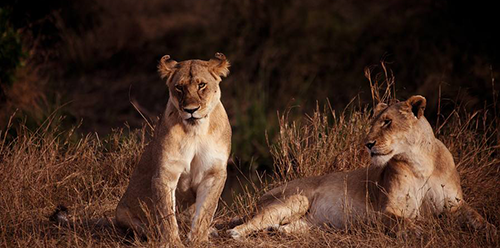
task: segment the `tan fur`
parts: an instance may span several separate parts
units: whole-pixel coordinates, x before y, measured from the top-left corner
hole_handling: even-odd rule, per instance
[[[191,243],[206,241],[208,237],[208,232],[227,176],[226,167],[231,145],[231,130],[227,115],[221,102],[219,85],[222,76],[227,76],[229,64],[223,54],[218,53],[211,61],[191,60],[180,62],[173,61],[167,54],[161,59],[158,69],[162,78],[166,78],[170,96],[165,110],[155,130],[153,140],[149,143],[132,175],[127,189],[116,209],[116,223],[122,227],[130,228],[141,234],[145,232],[147,226],[156,224],[164,240],[166,246],[182,246],[176,218],[176,203],[188,206],[195,204],[191,230],[187,237]]]
[[[385,223],[390,224],[394,217],[413,218],[430,214],[438,214],[446,211],[457,212],[462,220],[476,228],[486,228],[494,230],[493,226],[488,223],[464,202],[459,177],[451,154],[441,141],[435,138],[432,128],[423,115],[426,102],[423,96],[413,96],[406,101],[390,105],[380,104],[374,108],[374,116],[369,133],[366,138],[372,162],[370,166],[349,172],[340,172],[314,177],[294,180],[280,187],[271,190],[262,197],[258,205],[259,210],[251,220],[228,231],[233,238],[240,238],[260,229],[273,228],[286,232],[306,231],[310,226],[328,225],[339,228],[345,227],[349,223],[366,220],[373,213],[382,214]]]

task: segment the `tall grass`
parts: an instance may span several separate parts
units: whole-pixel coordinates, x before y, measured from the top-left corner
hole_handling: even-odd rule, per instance
[[[0,178],[0,244],[7,247],[30,247],[59,245],[80,247],[100,243],[92,238],[92,229],[79,228],[68,232],[60,232],[49,223],[47,217],[57,204],[63,203],[71,208],[77,214],[78,220],[82,220],[109,215],[123,193],[127,183],[127,179],[144,146],[146,133],[144,129],[130,132],[115,130],[108,137],[102,138],[92,133],[79,138],[73,130],[59,130],[55,124],[61,121],[52,118],[33,131],[20,124],[15,122],[17,137],[10,139],[7,130],[2,130],[1,134],[2,140],[0,146],[0,167],[2,172]],[[11,124],[8,128],[15,128]]]
[[[113,215],[113,211],[127,184],[129,176],[150,136],[149,129],[143,128],[138,130],[116,129],[108,137],[100,137],[93,133],[83,136],[75,134],[75,129],[62,130],[57,127],[58,119],[50,118],[36,130],[29,130],[20,123],[10,123],[8,128],[0,132],[0,245],[6,247],[101,247],[138,246],[157,247],[159,238],[154,235],[146,240],[132,239],[110,228],[99,228],[88,224],[89,220]],[[246,190],[235,196],[232,202],[222,201],[214,221],[222,234],[217,238],[212,238],[210,246],[245,247],[336,247],[340,246],[385,247],[471,247],[500,245],[497,239],[459,225],[454,217],[447,215],[428,219],[419,219],[406,223],[407,232],[404,237],[394,237],[385,233],[377,222],[364,223],[351,230],[339,230],[327,228],[313,229],[305,235],[287,235],[270,232],[260,232],[244,241],[234,241],[223,235],[232,217],[248,215],[254,210],[258,197],[267,189],[296,178],[323,174],[335,171],[347,171],[367,165],[369,160],[361,142],[369,127],[370,109],[359,103],[353,102],[339,114],[327,105],[323,108],[317,107],[313,113],[298,120],[289,119],[289,112],[279,116],[279,136],[270,146],[276,173],[261,178],[262,188],[250,183],[243,183]],[[438,138],[444,142],[453,154],[462,182],[466,201],[496,226],[500,226],[500,201],[497,196],[500,191],[500,147],[496,139],[498,121],[486,111],[468,113],[458,105],[455,110],[435,128]],[[67,205],[77,225],[67,228],[55,226],[48,221],[48,217],[57,205],[61,203]],[[16,129],[17,137],[8,138],[8,129]],[[181,227],[188,227],[186,221],[182,220]],[[182,228],[184,235],[188,228]]]

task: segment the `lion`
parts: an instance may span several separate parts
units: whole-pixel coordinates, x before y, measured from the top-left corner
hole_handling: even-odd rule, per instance
[[[240,239],[255,231],[266,229],[275,229],[285,233],[302,232],[314,226],[329,226],[341,228],[358,221],[366,221],[372,213],[379,213],[384,223],[388,225],[399,218],[411,219],[430,214],[439,214],[447,211],[456,213],[473,228],[495,230],[495,227],[490,224],[464,201],[458,172],[451,154],[445,145],[434,136],[433,130],[424,116],[426,100],[423,96],[415,95],[404,101],[388,105],[381,102],[375,107],[370,129],[365,144],[371,158],[371,164],[365,168],[361,168],[348,172],[336,172],[325,175],[293,180],[282,186],[270,190],[261,197],[257,206],[258,211],[251,219],[227,231],[232,238]]]
[[[166,108],[155,129],[153,139],[147,146],[130,179],[127,189],[116,207],[115,222],[120,227],[134,230],[141,235],[145,235],[147,226],[156,225],[163,239],[160,241],[167,246],[183,246],[180,236],[176,216],[176,204],[190,206],[194,211],[188,239],[190,243],[207,242],[209,230],[227,175],[226,168],[231,146],[231,127],[225,110],[220,100],[221,92],[219,85],[221,78],[228,76],[230,63],[222,53],[216,53],[215,57],[207,61],[197,60],[173,61],[168,54],[162,57],[158,67],[161,78],[166,80],[169,91],[169,97]]]

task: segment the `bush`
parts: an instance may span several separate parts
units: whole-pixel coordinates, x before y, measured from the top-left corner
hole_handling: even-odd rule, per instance
[[[4,101],[5,95],[4,91],[8,87],[14,82],[14,78],[15,72],[18,67],[22,65],[22,60],[24,57],[23,49],[20,34],[12,26],[10,22],[11,11],[7,8],[0,8],[0,103]]]

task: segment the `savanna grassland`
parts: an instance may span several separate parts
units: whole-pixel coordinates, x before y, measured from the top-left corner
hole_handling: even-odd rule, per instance
[[[93,220],[113,216],[113,211],[126,187],[129,176],[151,134],[149,126],[134,130],[117,129],[104,138],[96,134],[78,135],[74,129],[62,130],[56,125],[61,120],[51,118],[35,130],[29,130],[20,125],[9,124],[9,128],[1,132],[0,154],[2,173],[0,177],[0,245],[7,247],[109,247],[126,246],[159,247],[158,238],[153,228],[147,240],[136,239],[111,228],[100,227],[92,224]],[[279,117],[280,130],[278,138],[269,147],[274,160],[275,172],[267,176],[262,176],[258,186],[241,175],[244,193],[233,193],[232,201],[221,201],[213,224],[219,229],[219,237],[211,238],[209,243],[201,246],[219,247],[361,247],[480,247],[499,246],[498,237],[459,224],[452,214],[432,218],[400,222],[407,231],[405,236],[396,236],[388,233],[379,220],[375,219],[351,229],[339,230],[326,227],[312,230],[305,234],[285,235],[269,231],[258,233],[242,241],[234,241],[224,235],[232,218],[252,214],[258,198],[266,189],[296,178],[323,174],[334,171],[346,171],[365,166],[369,163],[368,155],[363,148],[363,139],[370,124],[370,109],[364,105],[348,107],[340,113],[334,111],[328,105],[297,121],[288,120],[287,113]],[[436,135],[448,146],[454,157],[461,179],[466,200],[493,224],[499,226],[500,155],[498,141],[498,119],[484,111],[469,113],[457,106],[454,112],[442,120],[438,127],[434,127]],[[70,217],[76,224],[66,227],[55,225],[49,221],[48,217],[60,203],[70,208]],[[184,235],[189,229],[187,220],[181,220],[180,225]],[[15,138],[10,138],[9,132],[16,132]]]

